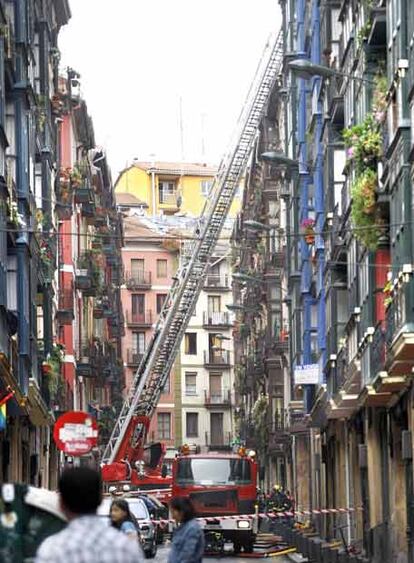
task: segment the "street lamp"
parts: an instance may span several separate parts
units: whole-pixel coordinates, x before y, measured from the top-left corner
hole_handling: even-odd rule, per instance
[[[277,152],[273,151],[265,152],[261,154],[262,160],[271,164],[277,165],[284,166],[289,169],[294,170],[298,169],[299,165],[298,161],[295,160],[288,157],[282,153]]]
[[[265,230],[268,231],[272,230],[272,227],[269,226],[257,221],[253,220],[247,220],[243,222],[243,224],[247,229],[257,231]]]
[[[263,283],[263,280],[257,277],[250,275],[242,273],[237,272],[232,274],[233,279],[240,282],[242,282]]]
[[[306,59],[296,59],[288,62],[288,67],[298,76],[305,79],[309,79],[316,76],[324,78],[330,78],[334,76],[349,78],[370,84],[374,84],[374,81],[366,78],[348,74],[325,66],[313,63]]]

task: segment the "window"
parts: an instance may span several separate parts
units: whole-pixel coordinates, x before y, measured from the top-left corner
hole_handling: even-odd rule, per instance
[[[176,203],[176,187],[174,181],[159,181],[158,185],[159,191],[159,204],[171,204]]]
[[[134,352],[139,354],[143,354],[145,351],[145,332],[133,332],[132,335],[132,347]]]
[[[186,416],[186,437],[198,437],[198,413],[187,413]]]
[[[220,312],[221,310],[221,297],[219,296],[208,296],[208,310],[209,314],[214,313]]]
[[[196,386],[197,373],[195,372],[186,372],[185,375],[185,395],[188,396],[196,396],[197,394],[197,384]]]
[[[171,439],[171,413],[158,413],[157,417],[158,437],[160,439]]]
[[[185,333],[185,354],[190,355],[196,355],[197,353],[197,333]]]
[[[134,294],[131,296],[132,302],[132,311],[133,315],[136,314],[144,314],[145,308],[145,294]]]
[[[131,259],[131,274],[132,278],[136,279],[140,279],[143,277],[144,267],[144,259]]]
[[[156,297],[156,306],[157,314],[159,314],[160,313],[162,309],[167,296],[167,294],[157,294]]]
[[[212,181],[208,180],[202,180],[200,183],[201,191],[201,195],[204,197],[208,197],[210,194],[213,183]]]
[[[160,278],[167,278],[167,260],[165,259],[157,259],[157,277]]]

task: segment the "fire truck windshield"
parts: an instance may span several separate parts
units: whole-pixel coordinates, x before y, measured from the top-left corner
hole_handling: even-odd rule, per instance
[[[244,459],[206,458],[183,458],[178,461],[176,484],[185,485],[224,485],[228,484],[239,485],[251,484],[251,469],[249,461]]]

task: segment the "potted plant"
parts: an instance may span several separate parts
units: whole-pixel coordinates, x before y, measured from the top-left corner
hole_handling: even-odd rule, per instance
[[[80,171],[77,167],[74,167],[71,171],[70,175],[70,179],[72,187],[76,189],[80,187],[82,183],[82,175]]]
[[[301,226],[304,232],[304,236],[306,243],[310,245],[314,244],[315,240],[315,223],[314,219],[308,218],[304,218],[301,223]]]

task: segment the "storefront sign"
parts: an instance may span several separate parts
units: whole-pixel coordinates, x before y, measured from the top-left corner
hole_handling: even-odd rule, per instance
[[[96,420],[90,414],[79,411],[70,411],[61,416],[56,422],[54,428],[54,439],[58,449],[71,456],[80,456],[86,454],[97,445],[98,435],[98,429]]]
[[[308,365],[297,366],[294,371],[295,385],[299,385],[318,384],[319,382],[319,364],[310,364]]]

